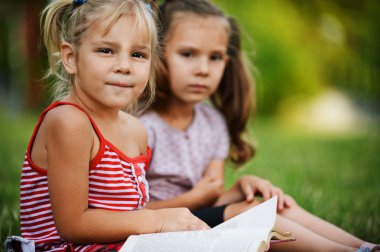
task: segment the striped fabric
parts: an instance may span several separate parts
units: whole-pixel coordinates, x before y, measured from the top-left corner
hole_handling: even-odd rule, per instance
[[[149,198],[148,185],[145,176],[145,168],[147,168],[152,153],[148,147],[147,154],[133,158],[128,157],[103,137],[90,117],[89,118],[100,140],[100,146],[99,151],[95,158],[90,162],[89,175],[89,191],[88,204],[89,208],[94,208],[121,211],[126,211],[138,209],[145,205]],[[59,102],[56,102],[49,106],[42,114],[37,124],[28,146],[21,174],[20,205],[20,216],[22,237],[31,240],[35,241],[37,251],[91,251],[99,245],[91,244],[81,245],[71,244],[61,239],[54,224],[48,191],[47,178],[47,171],[35,165],[32,161],[30,157],[31,150],[34,139],[44,117],[49,110],[61,105],[71,105],[83,110],[75,104]]]

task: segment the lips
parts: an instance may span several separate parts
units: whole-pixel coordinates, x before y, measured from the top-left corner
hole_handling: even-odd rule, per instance
[[[208,88],[208,86],[207,85],[199,84],[191,84],[187,86],[192,90],[199,92],[202,92],[207,90]]]
[[[132,88],[133,86],[134,85],[123,82],[110,82],[106,84],[109,85],[118,87],[127,88]]]

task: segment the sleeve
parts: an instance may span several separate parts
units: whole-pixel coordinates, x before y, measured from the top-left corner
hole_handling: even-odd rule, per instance
[[[148,168],[152,159],[152,153],[154,149],[155,141],[155,131],[153,126],[154,124],[155,123],[151,121],[153,120],[151,117],[147,116],[143,116],[139,118],[140,121],[144,126],[147,132],[148,136],[147,158],[146,161],[145,168],[146,172]]]
[[[155,125],[154,120],[150,114],[148,114],[140,117],[139,119],[146,129],[147,130],[148,138],[148,145],[151,149],[152,151],[154,150],[155,140],[155,130],[153,125]]]
[[[219,114],[218,113],[215,119],[215,123],[212,124],[214,129],[213,132],[214,133],[215,145],[213,156],[213,160],[222,160],[226,159],[229,155],[230,147],[230,140],[226,123],[223,117]]]
[[[148,127],[147,129],[148,133],[148,145],[152,150],[154,149],[155,141],[155,133],[153,128],[152,127]]]

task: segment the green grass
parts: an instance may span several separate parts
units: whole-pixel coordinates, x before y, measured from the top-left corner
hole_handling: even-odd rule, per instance
[[[274,120],[266,120],[260,117],[255,123],[253,130],[258,148],[257,156],[250,162],[236,172],[228,169],[225,176],[229,178],[228,185],[242,174],[254,174],[270,180],[296,199],[299,204],[309,211],[337,225],[351,233],[363,239],[374,242],[380,242],[380,185],[379,181],[380,163],[380,133],[379,128],[373,128],[359,134],[324,135],[308,132],[304,130],[286,126]]]
[[[0,163],[1,161],[0,170],[0,246],[1,244],[0,250],[3,250],[3,243],[6,236],[11,234],[16,235],[20,235],[19,226],[19,193],[20,173],[27,145],[28,141],[38,117],[37,115],[10,116],[0,112]]]
[[[288,127],[273,120],[258,118],[255,123],[253,131],[258,147],[257,156],[240,170],[234,172],[230,169],[226,170],[227,186],[232,184],[234,180],[244,173],[253,174],[269,179],[290,194],[306,209],[323,218],[364,239],[374,242],[380,242],[380,185],[379,181],[380,163],[380,134],[377,128],[355,135],[330,136],[313,134],[293,127]],[[11,234],[16,235],[20,234],[19,227],[19,181],[21,168],[27,144],[38,116],[34,114],[10,117],[0,113],[0,230],[0,244],[2,244],[6,236]]]

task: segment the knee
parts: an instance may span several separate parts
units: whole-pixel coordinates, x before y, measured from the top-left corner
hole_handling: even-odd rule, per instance
[[[293,197],[289,195],[285,195],[284,197],[286,204],[290,206],[291,207],[296,206],[294,207],[298,206],[297,202],[296,201]]]
[[[254,201],[249,203],[244,201],[238,203],[234,203],[229,205],[225,208],[224,215],[224,220],[227,220],[243,212],[260,204],[261,202],[262,201],[255,200]]]
[[[303,208],[300,206],[299,206],[295,199],[291,196],[289,195],[285,195],[284,198],[285,208],[277,212],[282,215],[287,215],[287,213],[290,213],[295,211],[299,211]]]

